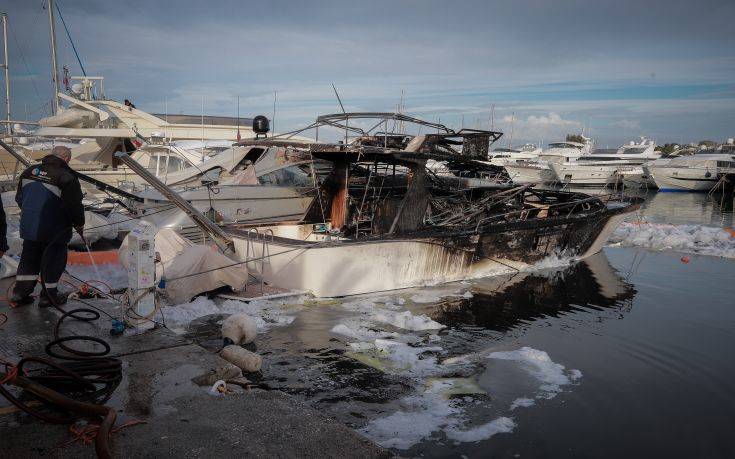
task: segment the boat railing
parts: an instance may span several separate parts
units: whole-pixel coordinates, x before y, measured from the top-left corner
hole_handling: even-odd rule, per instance
[[[270,244],[268,243],[269,235],[271,244],[275,237],[273,230],[269,228],[265,229],[262,234],[257,228],[250,228],[247,233],[247,238],[245,260],[246,266],[253,265],[259,273],[260,291],[262,294],[264,290],[264,284],[265,264],[270,257]],[[255,252],[255,244],[260,243],[261,252],[259,256]],[[257,279],[259,278],[249,273],[253,278]],[[257,267],[259,262],[259,270]]]
[[[573,201],[551,204],[543,208],[547,210],[552,208],[557,209],[571,206],[567,217],[571,216],[577,206],[581,204],[585,205],[584,210],[589,210],[592,206],[588,203],[595,201],[603,202],[598,195],[585,198]],[[531,209],[526,208],[522,209],[519,209],[501,214],[497,214],[489,216],[483,219],[479,219],[474,232],[479,232],[480,227],[484,224],[497,219],[518,215],[519,216],[519,220],[524,221],[529,217]]]

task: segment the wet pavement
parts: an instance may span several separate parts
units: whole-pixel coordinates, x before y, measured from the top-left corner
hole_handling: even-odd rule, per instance
[[[62,335],[81,334],[101,337],[111,343],[112,354],[123,361],[123,379],[106,404],[118,409],[118,424],[134,419],[145,420],[146,424],[129,427],[112,436],[112,454],[117,457],[150,457],[154,456],[181,457],[273,456],[290,457],[314,456],[333,457],[389,457],[388,453],[344,426],[282,392],[256,389],[245,390],[233,385],[234,394],[216,397],[208,393],[208,388],[196,385],[192,379],[210,374],[224,363],[216,355],[189,341],[164,329],[157,329],[143,334],[113,337],[109,335],[109,320],[101,319],[90,325],[67,319],[62,326]],[[4,400],[0,398],[0,430],[3,440],[3,456],[93,457],[95,448],[77,443],[61,447],[70,437],[67,426],[45,424],[18,412]],[[3,305],[2,310],[9,318],[0,328],[0,357],[15,361],[22,355],[45,356],[44,347],[51,338],[53,325],[60,314],[51,309],[40,309],[34,305],[10,310]],[[94,299],[94,305],[114,315],[118,312],[114,303]],[[90,345],[71,343],[74,347],[94,350]],[[70,302],[67,308],[80,306]]]

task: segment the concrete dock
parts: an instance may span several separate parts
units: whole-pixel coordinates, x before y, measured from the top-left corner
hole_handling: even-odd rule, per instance
[[[147,423],[125,428],[112,436],[111,449],[114,457],[232,457],[255,456],[284,457],[391,457],[391,453],[374,444],[343,425],[281,392],[235,387],[235,393],[221,396],[210,395],[208,387],[193,382],[209,378],[225,363],[218,356],[164,328],[158,328],[139,335],[110,336],[110,319],[104,316],[89,325],[69,318],[63,322],[61,335],[81,334],[101,337],[110,343],[113,355],[123,361],[123,379],[107,404],[118,410],[118,424],[133,419],[143,420]],[[45,424],[21,412],[0,397],[0,431],[3,457],[95,457],[94,447],[77,442],[64,446],[72,437],[67,426]],[[41,309],[34,305],[11,308],[3,300],[0,309],[9,318],[0,328],[0,357],[13,361],[27,355],[46,356],[43,346],[53,338],[52,328],[60,313],[53,309]],[[94,305],[114,315],[119,314],[118,306],[109,300],[93,300]],[[71,301],[64,310],[84,306]],[[76,348],[86,344],[69,343]]]

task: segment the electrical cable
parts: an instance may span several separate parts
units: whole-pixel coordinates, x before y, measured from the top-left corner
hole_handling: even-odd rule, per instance
[[[0,394],[22,411],[49,423],[69,423],[79,416],[100,420],[95,438],[96,450],[98,457],[110,457],[109,438],[117,416],[114,409],[104,405],[122,380],[122,360],[106,356],[112,351],[109,343],[98,337],[82,335],[61,336],[61,328],[64,320],[70,318],[84,322],[93,322],[101,317],[99,308],[80,308],[65,310],[57,303],[57,299],[49,293],[45,283],[44,274],[49,248],[62,237],[68,237],[70,227],[56,235],[47,245],[41,257],[42,268],[40,278],[42,293],[62,315],[56,320],[53,330],[53,338],[45,347],[45,352],[57,361],[36,357],[24,357],[15,365],[2,361],[6,369],[5,377],[0,381]],[[60,411],[67,414],[50,414],[35,407],[11,393],[3,384],[12,384],[24,389],[53,411]],[[69,346],[70,342],[81,342],[92,343],[103,348],[96,350],[86,350]],[[25,370],[27,364],[39,365],[44,368]]]

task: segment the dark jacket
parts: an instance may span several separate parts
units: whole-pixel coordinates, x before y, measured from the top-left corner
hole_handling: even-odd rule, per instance
[[[7,234],[7,229],[6,216],[2,202],[0,198],[0,251],[4,252],[8,250],[7,237],[6,232]]]
[[[61,242],[70,240],[72,226],[83,226],[85,221],[82,201],[83,197],[79,181],[69,168],[65,161],[55,156],[49,155],[42,159],[42,163],[31,166],[21,174],[15,199],[21,209],[20,237],[25,240],[48,242]]]

